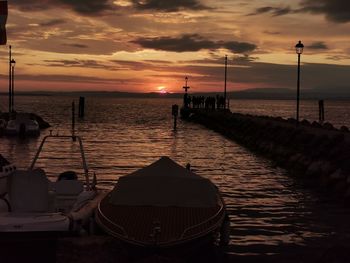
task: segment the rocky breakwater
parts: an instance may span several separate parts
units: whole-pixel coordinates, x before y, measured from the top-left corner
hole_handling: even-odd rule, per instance
[[[193,112],[187,120],[201,124],[218,132],[246,147],[272,160],[279,166],[288,169],[294,175],[299,177],[313,185],[317,184],[331,190],[332,193],[345,198],[350,202],[350,136],[349,129],[344,126],[339,129],[335,129],[329,122],[322,125],[316,122],[311,123],[305,120],[297,124],[296,120],[292,119],[284,120],[286,119],[263,116],[244,115],[227,111],[209,111],[199,110]]]

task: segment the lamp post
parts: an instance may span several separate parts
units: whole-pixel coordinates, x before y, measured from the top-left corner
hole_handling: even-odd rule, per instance
[[[14,111],[14,77],[15,67],[16,61],[13,59],[11,59],[11,71],[12,75],[11,77],[12,83],[11,87],[12,85],[11,92],[11,104],[12,108],[11,106],[12,114]]]
[[[11,90],[12,83],[11,79],[12,75],[11,65],[12,55],[12,48],[10,44],[9,49],[9,62],[8,60],[9,64],[9,83],[8,100],[8,108],[9,106],[8,110],[10,114],[12,111],[12,97],[11,99],[12,88]]]
[[[298,63],[297,80],[297,107],[296,118],[298,124],[299,122],[299,109],[300,91],[300,59],[301,55],[303,52],[304,45],[303,45],[300,40],[295,46],[296,52],[298,56]]]
[[[226,95],[227,79],[227,62],[228,58],[226,54],[225,56],[225,75],[224,90],[224,109],[226,109]]]

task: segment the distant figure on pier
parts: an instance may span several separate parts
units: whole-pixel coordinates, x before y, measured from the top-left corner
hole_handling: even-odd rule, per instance
[[[186,92],[183,97],[183,102],[184,108],[187,108],[188,106],[188,95]]]
[[[216,105],[216,101],[215,97],[209,97],[211,96],[207,97],[204,99],[203,97],[204,101],[204,105],[205,109],[210,110],[215,110]]]

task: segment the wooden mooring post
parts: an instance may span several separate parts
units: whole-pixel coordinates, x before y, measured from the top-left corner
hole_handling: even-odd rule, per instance
[[[83,118],[85,114],[85,97],[80,97],[79,100],[79,110],[78,115],[79,113],[79,118]]]
[[[72,132],[71,130],[73,141],[75,141],[75,103],[73,100],[72,105],[72,128],[71,126]]]
[[[174,104],[173,106],[172,104],[172,113],[174,120],[174,124],[173,129],[176,130],[177,126],[177,118],[179,109],[178,105]]]
[[[322,124],[323,123],[325,119],[324,110],[324,102],[323,100],[319,100],[319,122]]]

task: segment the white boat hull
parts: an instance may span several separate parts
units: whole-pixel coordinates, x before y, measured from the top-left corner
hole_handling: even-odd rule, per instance
[[[4,213],[0,215],[0,232],[43,232],[50,231],[54,232],[59,231],[69,231],[70,225],[70,219],[65,215],[59,213],[51,214],[50,213],[46,214],[45,213],[41,214],[34,213],[30,214],[22,214]]]

